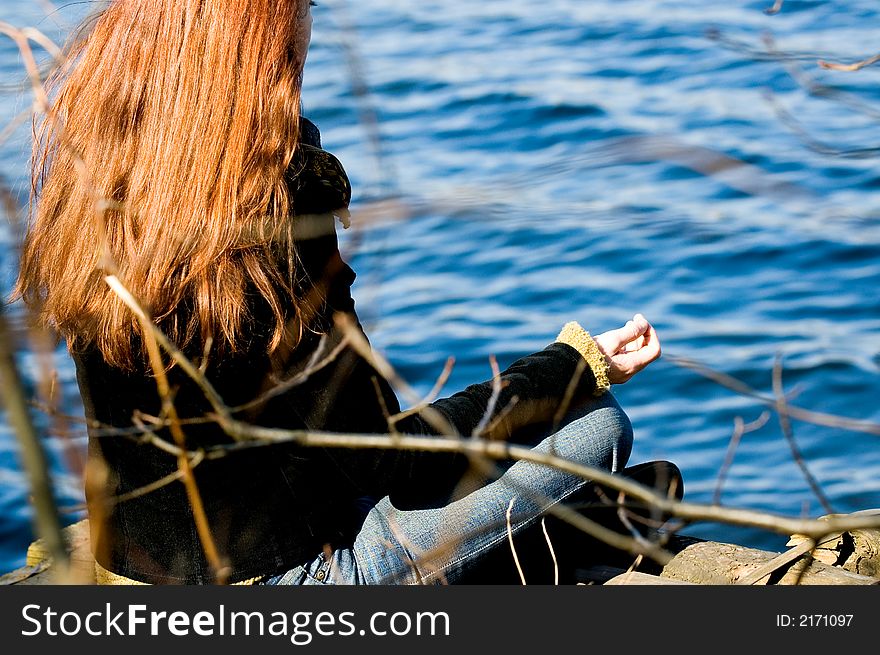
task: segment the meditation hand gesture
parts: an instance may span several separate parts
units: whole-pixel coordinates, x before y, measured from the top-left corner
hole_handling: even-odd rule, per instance
[[[621,328],[608,331],[594,337],[595,342],[608,361],[610,368],[607,375],[611,384],[621,384],[626,382],[645,367],[660,357],[661,351],[659,339],[654,329],[642,314],[637,314]]]

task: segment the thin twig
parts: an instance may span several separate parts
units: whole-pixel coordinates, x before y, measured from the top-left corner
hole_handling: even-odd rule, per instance
[[[829,501],[822,490],[819,484],[810,471],[795,441],[792,427],[788,412],[782,381],[782,359],[781,354],[777,354],[773,370],[773,387],[776,398],[776,410],[782,432],[788,444],[795,462],[801,470],[808,483],[828,515],[834,512]]]
[[[730,50],[747,56],[755,61],[789,61],[793,60],[808,61],[815,61],[823,57],[816,52],[780,51],[769,53],[763,48],[756,47],[750,43],[733,38],[718,29],[713,27],[706,30],[705,35],[709,39]]]
[[[725,522],[735,525],[765,529],[778,534],[789,535],[794,533],[822,537],[835,531],[880,527],[880,516],[857,516],[845,519],[836,517],[825,520],[793,519],[786,516],[746,509],[727,508],[711,505],[674,501],[650,488],[601,468],[586,465],[502,441],[440,438],[420,435],[403,435],[399,436],[317,432],[263,427],[234,422],[231,437],[274,443],[293,442],[307,447],[410,450],[440,453],[460,452],[464,454],[499,460],[521,460],[543,465],[569,473],[625,493],[635,499],[649,504],[660,512],[689,521]],[[222,449],[227,447],[221,445],[213,448]]]
[[[513,506],[515,501],[515,496],[510,501],[506,512],[507,534],[511,551],[522,585],[527,585],[526,581],[518,556],[514,543],[511,522],[511,515]]]
[[[734,430],[729,443],[725,459],[720,469],[713,498],[713,504],[720,504],[722,488],[728,472],[733,462],[734,456],[742,437],[746,434],[757,430],[764,426],[770,418],[770,411],[764,411],[756,420],[744,425],[742,418],[738,416],[734,418]]]
[[[142,497],[159,490],[175,482],[183,479],[184,473],[179,469],[151,483],[138,488],[126,493],[107,498],[104,502],[110,505],[117,505],[138,498]],[[203,452],[200,460],[197,456],[190,461],[190,469],[195,469],[204,458]]]
[[[429,571],[426,576],[418,566],[434,565],[432,564],[452,549],[452,544],[443,544],[438,548],[427,551],[417,546],[409,539],[393,516],[388,518],[388,527],[394,537],[407,555],[404,562],[411,570],[416,581],[420,584],[428,584],[435,575],[439,578],[442,584],[449,584],[444,574],[435,570]],[[389,575],[380,580],[380,584],[399,584],[404,581],[399,575],[393,576]],[[384,544],[389,551],[396,550],[394,543],[384,540]],[[412,552],[412,556],[407,554]]]
[[[4,128],[2,132],[0,132],[0,147],[10,138],[14,135],[16,130],[28,120],[33,114],[33,110],[29,108],[18,113]]]
[[[131,308],[136,307],[139,311],[135,312],[141,326],[149,359],[162,405],[163,414],[169,418],[169,430],[176,444],[184,452],[186,448],[186,439],[179,421],[159,348],[159,342],[153,321],[115,275],[105,277],[105,280],[114,292]],[[191,508],[196,528],[203,550],[218,583],[224,584],[228,575],[228,568],[222,561],[209,524],[200,492],[195,480],[189,458],[182,453],[177,458],[178,464]]]
[[[227,407],[220,396],[207,379],[198,369],[166,336],[149,318],[140,304],[115,275],[108,275],[103,279],[141,322],[146,335],[150,335],[186,374],[198,385],[213,409],[221,426],[228,425],[234,422]]]
[[[825,69],[848,72],[852,72],[857,71],[874,64],[880,61],[880,54],[878,54],[862,60],[848,64],[836,63],[821,59],[817,62],[819,66]]]
[[[376,376],[371,376],[371,381],[383,416],[386,420],[389,432],[392,436],[399,436],[399,433],[396,428],[392,419],[386,402],[382,392],[382,389]]]
[[[580,358],[564,394],[562,401],[553,418],[553,426],[550,431],[555,433],[568,412],[578,386],[587,367],[587,363],[584,358]]]
[[[813,97],[829,100],[847,107],[853,111],[876,120],[880,120],[880,110],[856,95],[840,88],[819,83],[805,72],[802,67],[797,65],[793,62],[787,62],[784,67],[788,73],[797,84]]]
[[[519,397],[515,395],[512,395],[507,404],[495,417],[491,423],[487,426],[486,431],[490,434],[494,432],[496,428],[513,410],[516,405],[519,401]],[[552,447],[555,449],[555,442]]]
[[[745,574],[735,582],[739,585],[753,585],[762,581],[784,566],[790,565],[803,556],[809,553],[815,549],[816,543],[811,540],[807,540],[802,543],[797,545],[785,552],[780,554],[768,561]],[[808,567],[804,566],[799,576],[797,585],[802,574]]]
[[[393,422],[396,423],[412,415],[418,414],[426,407],[435,401],[445,385],[453,369],[455,358],[450,356],[447,360],[431,391],[418,403],[414,406],[406,410],[404,410],[390,417]]]
[[[483,437],[487,425],[491,419],[503,388],[500,371],[497,361],[494,355],[490,355],[490,365],[493,373],[492,382],[492,392],[484,412],[480,420],[473,430],[471,436],[472,438]]]
[[[740,394],[754,399],[767,406],[775,409],[777,402],[775,398],[763,394],[737,379],[694,360],[664,353],[664,360],[668,361],[675,365],[691,370],[723,386]],[[849,418],[805,409],[791,404],[787,404],[787,413],[791,418],[818,425],[871,434],[880,435],[880,424],[867,421]]]
[[[554,566],[554,584],[559,585],[559,568],[558,563],[552,542],[547,530],[545,517],[542,517],[541,522],[542,529]]]
[[[774,15],[778,14],[781,10],[785,0],[775,0],[773,6],[765,9],[764,13],[768,15]]]
[[[378,353],[372,350],[366,338],[354,323],[349,315],[337,312],[333,317],[335,325],[347,336],[352,347],[362,358],[372,365],[380,375],[404,394],[410,402],[419,403],[421,399],[408,383],[400,377],[389,363]],[[458,435],[457,431],[442,413],[430,406],[426,406],[421,409],[420,413],[430,425],[442,435],[454,437]]]
[[[796,135],[800,138],[807,147],[820,154],[839,158],[860,160],[874,158],[880,156],[880,147],[876,146],[862,147],[847,149],[837,148],[817,139],[810,134],[793,115],[781,106],[770,91],[765,93],[765,97],[775,111],[778,119]]]
[[[340,22],[339,41],[344,53],[352,85],[352,91],[359,103],[360,121],[364,127],[374,155],[376,165],[375,170],[379,174],[378,184],[380,192],[384,195],[397,195],[397,175],[392,160],[386,153],[377,110],[373,104],[362,61],[354,44],[357,39],[355,28],[351,21],[345,0],[335,0],[334,5],[335,13]]]
[[[22,461],[30,482],[35,532],[44,542],[58,572],[58,582],[64,584],[72,581],[70,560],[49,473],[49,463],[30,415],[23,384],[13,354],[12,342],[9,336],[5,311],[0,303],[0,389],[7,414],[7,418],[19,442]]]
[[[210,355],[213,344],[213,337],[209,334],[205,339],[202,351],[202,358],[198,368],[199,371],[203,376],[206,372],[210,362]]]
[[[254,408],[264,404],[270,399],[288,391],[306,382],[316,373],[335,361],[348,345],[347,336],[343,338],[326,357],[321,357],[326,347],[326,335],[322,335],[318,347],[303,371],[296,374],[290,378],[281,382],[254,399],[244,404],[229,408],[230,414],[237,414]]]
[[[638,554],[634,559],[631,565],[628,567],[627,572],[633,572],[636,570],[643,560],[643,556]]]
[[[617,506],[617,515],[622,524],[628,531],[634,540],[643,546],[650,546],[650,542],[635,528],[629,518],[629,513],[623,501],[625,494],[620,493],[616,504]]]

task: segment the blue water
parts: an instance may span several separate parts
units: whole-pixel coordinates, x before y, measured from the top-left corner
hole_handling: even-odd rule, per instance
[[[639,311],[656,325],[665,353],[661,359],[615,392],[634,423],[636,441],[631,461],[671,459],[682,469],[689,501],[712,502],[738,416],[747,424],[761,417],[763,405],[679,365],[675,357],[693,359],[771,396],[773,363],[781,356],[784,387],[799,407],[879,423],[877,393],[880,376],[880,182],[875,149],[880,147],[880,65],[851,73],[820,69],[817,58],[851,62],[875,54],[880,7],[874,0],[786,2],[777,16],[763,13],[774,2],[708,3],[692,0],[510,0],[322,1],[316,9],[313,43],[305,77],[305,112],[322,127],[324,145],[342,159],[354,184],[354,229],[342,234],[343,251],[358,272],[354,298],[373,344],[419,392],[428,392],[450,354],[457,359],[447,393],[490,376],[489,356],[503,365],[548,343],[567,320],[578,320],[594,333],[616,327]],[[744,435],[724,481],[721,504],[794,516],[826,514],[798,465],[774,415],[759,429]],[[793,434],[803,460],[836,512],[880,507],[880,436],[794,421]],[[20,566],[31,535],[26,486],[8,427],[0,429],[0,570]],[[83,449],[81,430],[70,424],[71,441],[48,440],[61,502],[72,511],[82,500],[74,455]],[[47,19],[41,2],[2,0],[1,19],[59,36],[83,8],[76,4]],[[30,104],[14,45],[0,38],[1,125]],[[689,534],[770,549],[784,548],[784,536],[702,522],[688,528]],[[0,172],[25,201],[27,130],[0,145]],[[61,347],[53,355],[65,412],[81,416],[72,368]],[[3,281],[7,289],[15,269],[14,238],[3,226]],[[19,361],[32,384],[41,377],[40,359],[24,351]],[[45,417],[36,416],[47,434],[54,429]]]

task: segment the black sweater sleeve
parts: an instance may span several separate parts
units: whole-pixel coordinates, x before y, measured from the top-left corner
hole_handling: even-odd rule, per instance
[[[431,403],[426,411],[413,414],[397,422],[395,427],[401,434],[469,437],[479,431],[478,436],[532,446],[542,438],[567,409],[581,402],[596,389],[595,377],[578,351],[565,343],[553,343],[541,351],[515,360],[497,379],[471,385],[459,392]],[[466,455],[454,453],[400,452],[390,494],[392,501],[400,510],[439,506],[448,502],[470,467],[470,461]],[[493,395],[499,383],[501,388],[493,402]],[[439,417],[447,426],[438,425]]]
[[[558,412],[566,410],[565,405],[576,402],[596,389],[595,377],[577,350],[566,344],[553,342],[543,350],[516,360],[497,379],[471,385],[459,392],[431,403],[428,407],[442,417],[454,431],[455,436],[472,436],[483,421],[483,428],[477,436],[529,444],[528,435],[552,422]],[[442,434],[439,426],[429,419],[424,411],[408,417],[396,424],[398,431],[409,434]],[[496,386],[500,386],[491,415],[487,416]]]

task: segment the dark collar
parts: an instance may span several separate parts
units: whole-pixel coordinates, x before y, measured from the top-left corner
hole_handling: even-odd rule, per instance
[[[319,128],[314,123],[304,116],[300,116],[300,131],[299,142],[319,148],[321,148],[321,137]]]

